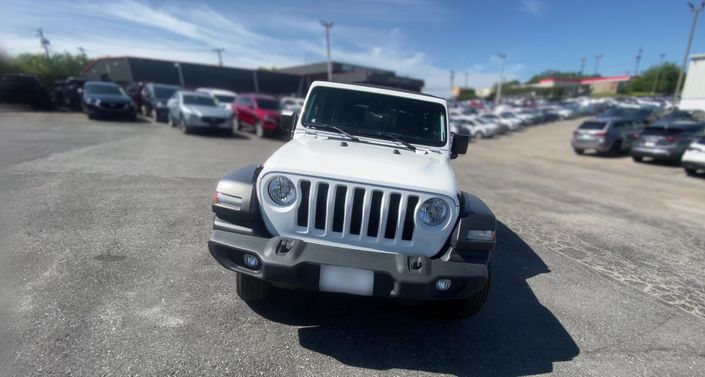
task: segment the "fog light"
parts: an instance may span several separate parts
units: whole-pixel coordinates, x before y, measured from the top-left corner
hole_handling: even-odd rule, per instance
[[[438,279],[436,283],[436,289],[440,291],[446,291],[450,289],[451,285],[451,280],[449,279]]]
[[[250,268],[255,269],[259,267],[259,259],[255,256],[251,254],[245,254],[243,258],[245,265]]]

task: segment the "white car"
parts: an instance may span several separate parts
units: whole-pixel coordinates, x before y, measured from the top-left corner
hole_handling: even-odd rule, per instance
[[[195,91],[209,94],[214,97],[220,106],[230,111],[232,111],[231,107],[237,96],[237,93],[228,90],[212,88],[199,88]]]
[[[685,171],[687,175],[693,175],[699,171],[705,170],[705,136],[691,143],[690,145],[683,155],[681,161]]]
[[[523,127],[523,120],[510,111],[505,111],[495,114],[499,117],[509,125],[509,130],[516,131]]]
[[[476,196],[460,191],[450,160],[466,152],[469,138],[449,133],[446,100],[434,96],[360,85],[316,81],[310,86],[303,113],[283,113],[282,127],[290,131],[291,139],[262,163],[244,167],[228,174],[218,182],[212,208],[215,215],[208,247],[213,257],[226,268],[236,272],[236,292],[243,301],[267,300],[271,287],[430,302],[441,317],[462,318],[477,314],[487,297],[490,283],[490,258],[495,245],[496,220],[489,208]]]
[[[291,111],[298,112],[302,110],[304,102],[304,98],[290,97],[282,97],[280,100],[282,110],[286,110]]]

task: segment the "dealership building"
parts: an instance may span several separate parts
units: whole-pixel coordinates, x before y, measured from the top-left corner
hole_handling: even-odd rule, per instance
[[[256,92],[277,95],[285,95],[304,96],[313,80],[327,80],[327,63],[318,63],[272,70],[262,69],[249,69],[202,64],[124,56],[122,57],[107,57],[94,60],[83,69],[83,76],[89,80],[113,81],[124,86],[133,82],[149,82],[178,85],[188,88],[208,87],[231,90],[239,93]],[[392,71],[338,62],[332,62],[333,81],[340,82],[378,85],[416,91],[420,91],[424,84],[423,80],[398,76]]]

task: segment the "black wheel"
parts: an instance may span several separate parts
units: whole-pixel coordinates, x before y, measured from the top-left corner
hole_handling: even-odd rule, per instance
[[[691,176],[697,175],[696,174],[697,170],[692,168],[684,167],[684,168],[686,175]]]
[[[269,297],[271,290],[271,284],[248,275],[240,273],[236,273],[236,290],[239,297],[245,301],[254,301],[263,300]]]
[[[582,149],[580,149],[574,148],[575,153],[579,155],[583,155],[584,154],[584,150]]]
[[[616,141],[612,146],[609,151],[609,155],[613,156],[617,156],[621,153],[622,147],[621,141]]]
[[[255,133],[258,138],[263,138],[265,137],[265,133],[263,124],[261,121],[257,121],[256,125],[255,126]]]
[[[633,161],[637,162],[641,162],[643,161],[643,157],[637,156],[632,156]]]
[[[471,317],[478,313],[484,305],[490,290],[491,280],[491,269],[488,264],[488,278],[483,287],[467,299],[447,301],[435,303],[435,313],[439,318],[449,320],[457,320]]]

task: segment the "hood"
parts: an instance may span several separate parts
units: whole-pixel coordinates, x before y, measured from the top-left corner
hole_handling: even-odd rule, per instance
[[[411,151],[402,147],[397,148],[358,142],[346,141],[347,146],[341,146],[342,139],[306,135],[288,142],[275,152],[264,164],[263,174],[270,172],[282,172],[351,181],[418,191],[446,195],[457,204],[458,187],[449,161],[443,156],[433,152]],[[394,153],[395,148],[400,154]]]
[[[100,101],[104,101],[116,103],[131,103],[132,101],[130,97],[125,96],[121,95],[109,94],[85,94],[85,98],[99,99]]]
[[[200,117],[206,116],[211,117],[230,117],[230,112],[222,107],[216,106],[207,106],[189,105],[184,106],[194,114]]]

